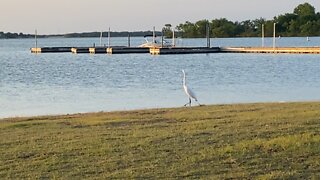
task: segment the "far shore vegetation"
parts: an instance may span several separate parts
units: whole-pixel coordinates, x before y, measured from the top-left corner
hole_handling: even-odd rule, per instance
[[[277,35],[289,37],[306,36],[320,36],[320,15],[310,3],[303,3],[294,8],[293,12],[275,16],[272,20],[267,20],[264,18],[260,18],[253,20],[247,20],[240,22],[236,21],[234,22],[224,18],[209,20],[206,19],[200,20],[194,23],[189,21],[182,23],[175,27],[170,24],[165,24],[161,31],[156,31],[156,35],[159,36],[163,34],[168,38],[172,38],[172,29],[176,30],[176,36],[184,38],[201,38],[205,37],[208,24],[210,28],[210,37],[215,38],[240,37],[259,37],[262,33],[262,25],[264,25],[265,37],[271,37],[273,33],[273,24],[276,23],[276,29]],[[99,37],[101,32],[86,32],[82,33],[74,33],[50,35],[38,35],[39,38],[56,37],[74,38],[83,37]],[[111,32],[111,37],[126,37],[130,34],[131,37],[140,37],[152,34],[152,31],[137,31],[133,32],[123,31],[121,32]],[[0,39],[25,38],[32,38],[36,35],[32,34],[15,33],[7,32],[7,33],[0,31]],[[103,32],[103,36],[107,36],[108,32]]]
[[[298,103],[265,103],[221,105],[175,108],[142,110],[115,112],[104,112],[56,116],[13,118],[0,120],[0,179],[320,179],[320,102],[300,102]]]

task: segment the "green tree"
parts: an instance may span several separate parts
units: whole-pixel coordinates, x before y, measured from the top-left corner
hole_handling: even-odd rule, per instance
[[[187,21],[183,24],[179,24],[177,27],[177,28],[179,31],[181,36],[185,38],[197,37],[197,30],[195,24],[188,21]]]
[[[256,19],[252,21],[253,24],[256,29],[256,34],[257,36],[261,36],[262,34],[262,25],[264,25],[265,27],[266,21],[264,18],[258,18],[260,19]]]
[[[290,30],[290,22],[293,22],[297,20],[298,16],[299,15],[288,13],[284,14],[286,15],[279,15],[279,16],[274,18],[274,20],[277,24],[277,33],[282,36],[287,36],[291,33]],[[295,30],[293,34],[297,32]]]
[[[168,38],[172,38],[172,25],[170,24],[165,24],[164,29],[163,27],[163,32],[164,36]]]
[[[257,28],[259,27],[256,27],[253,21],[247,20],[240,23],[240,24],[243,28],[244,32],[240,34],[242,36],[249,37],[253,36],[257,36]]]
[[[195,25],[195,26],[197,33],[196,37],[198,38],[205,37],[206,37],[207,27],[209,25],[209,21],[207,20],[200,20],[196,22]]]
[[[295,20],[291,20],[289,23],[288,36],[297,36],[295,35],[299,34],[300,30],[300,26],[298,22]]]
[[[311,16],[315,15],[315,8],[311,5],[308,3],[303,3],[305,4],[301,4],[297,6],[294,10],[294,13],[298,15],[299,16]]]
[[[296,25],[295,30],[296,28],[296,33],[291,33],[295,36],[305,36],[316,35],[320,35],[320,30],[319,30],[317,25],[317,21],[319,18],[315,12],[315,8],[308,3],[304,3],[297,6],[294,10],[294,14],[298,15],[297,16],[297,19],[294,20],[297,22],[293,23]]]
[[[228,19],[222,18],[220,19],[215,19],[211,21],[211,33],[213,37],[232,37],[236,35],[235,33],[236,31],[236,24],[231,21],[226,20]]]

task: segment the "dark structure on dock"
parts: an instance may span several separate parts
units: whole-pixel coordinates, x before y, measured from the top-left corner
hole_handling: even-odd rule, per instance
[[[34,53],[58,53],[73,52],[71,51],[72,47],[42,47],[40,48],[31,48],[31,52]]]
[[[210,53],[218,53],[220,52],[220,48],[218,47],[213,47],[209,48],[205,47],[174,47],[170,48],[150,48],[150,54],[155,55],[175,54],[193,54]]]

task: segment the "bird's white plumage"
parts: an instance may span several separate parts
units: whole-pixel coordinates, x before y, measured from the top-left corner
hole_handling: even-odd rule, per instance
[[[190,88],[189,86],[188,88],[188,86],[184,84],[183,86],[184,88],[185,93],[190,97],[188,98],[192,98],[196,100],[197,100],[197,98],[195,94]]]
[[[189,86],[187,86],[186,81],[186,74],[184,70],[182,70],[183,74],[183,87],[185,92],[189,98],[189,103],[185,104],[185,105],[189,104],[191,107],[191,99],[195,99],[193,100],[198,101],[196,96],[194,92],[193,92]]]

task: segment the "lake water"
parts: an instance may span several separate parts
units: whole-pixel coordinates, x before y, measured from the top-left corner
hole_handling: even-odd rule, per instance
[[[205,104],[294,101],[320,101],[320,55],[292,54],[218,54],[171,55],[153,56],[147,54],[111,55],[101,54],[97,55],[64,53],[58,54],[31,54],[29,48],[35,45],[33,39],[18,40],[0,40],[0,118],[22,116],[104,111],[124,110],[165,107],[182,107],[188,100],[182,89],[182,68],[187,72],[187,82],[197,95],[200,103]],[[38,46],[90,46],[94,43],[99,45],[99,38],[77,38],[73,39],[55,38],[53,39],[39,39]],[[261,46],[261,40],[257,38],[223,38],[211,40],[212,46]],[[311,37],[309,42],[304,38],[285,38],[277,39],[277,46],[320,46],[320,37]],[[186,46],[206,46],[206,39],[178,39],[176,44]],[[112,45],[126,45],[127,38],[111,38]],[[144,42],[143,38],[131,38],[131,45],[135,46]],[[266,38],[265,45],[271,46],[272,38]]]

